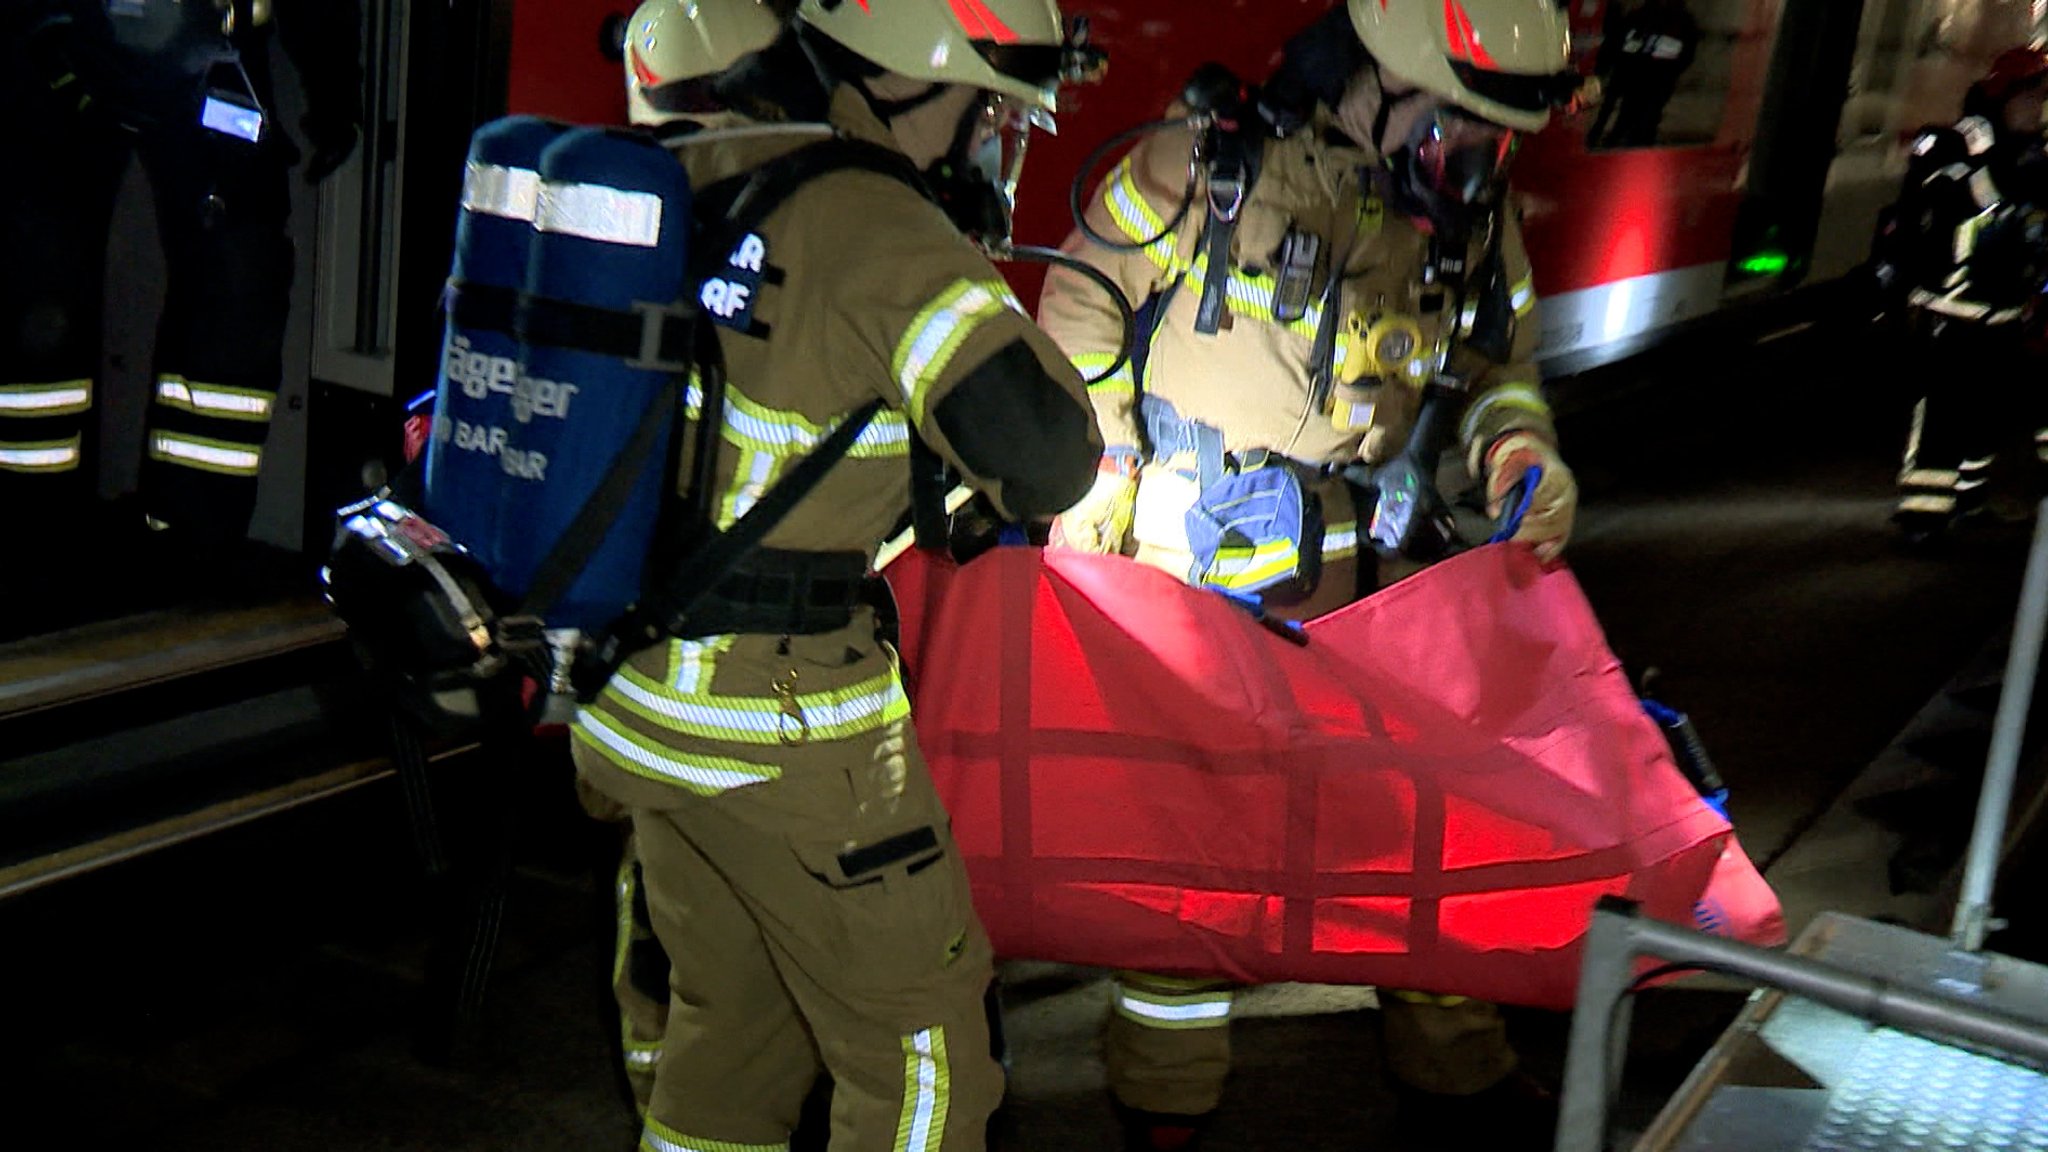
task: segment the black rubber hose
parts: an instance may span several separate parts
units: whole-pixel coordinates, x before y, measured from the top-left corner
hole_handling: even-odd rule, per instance
[[[1082,164],[1070,188],[1069,199],[1070,211],[1079,230],[1092,242],[1115,251],[1140,251],[1174,233],[1185,219],[1195,199],[1199,175],[1191,162],[1187,186],[1178,208],[1158,234],[1142,241],[1134,242],[1115,239],[1099,232],[1087,221],[1084,201],[1090,178],[1106,156],[1128,143],[1150,133],[1173,127],[1194,124],[1194,117],[1179,117],[1143,123],[1112,137],[1090,153]]]
[[[1091,386],[1113,376],[1130,362],[1135,349],[1136,333],[1135,311],[1117,284],[1105,273],[1084,261],[1054,249],[1036,246],[1011,246],[1000,254],[999,259],[1041,263],[1069,269],[1085,276],[1105,291],[1117,307],[1122,327],[1117,357],[1101,374],[1085,379]]]

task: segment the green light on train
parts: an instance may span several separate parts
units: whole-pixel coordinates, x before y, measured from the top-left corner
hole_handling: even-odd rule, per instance
[[[1746,274],[1765,276],[1777,276],[1783,274],[1790,264],[1789,255],[1783,251],[1765,250],[1745,258],[1736,265],[1740,271]]]

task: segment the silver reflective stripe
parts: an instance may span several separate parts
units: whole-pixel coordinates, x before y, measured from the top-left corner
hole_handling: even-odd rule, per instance
[[[1899,479],[1900,485],[1936,488],[1948,488],[1956,485],[1960,479],[1958,471],[1933,469],[1912,469],[1904,472]]]
[[[1174,1004],[1164,1004],[1136,998],[1127,992],[1119,996],[1119,1008],[1134,1015],[1156,1020],[1172,1022],[1203,1021],[1220,1021],[1229,1018],[1232,1003],[1228,1000]]]
[[[65,441],[18,443],[0,442],[0,470],[21,471],[50,471],[65,470],[76,466],[80,459],[80,442],[77,436]]]
[[[1987,469],[1996,461],[1994,455],[1981,458],[1975,458],[1962,461],[1959,466],[1960,471],[1977,471]]]
[[[50,415],[82,410],[90,406],[91,394],[90,379],[55,383],[23,384],[0,384],[0,412]]]
[[[662,217],[662,199],[653,193],[627,191],[602,185],[551,182],[542,183],[534,223],[539,231],[650,249],[659,243]]]
[[[1356,523],[1352,523],[1326,531],[1323,541],[1322,550],[1324,556],[1329,557],[1339,554],[1356,550],[1359,542]]]
[[[272,397],[256,390],[226,388],[193,383],[179,377],[167,376],[159,380],[158,399],[167,404],[205,415],[212,415],[235,419],[268,420],[272,410]]]
[[[1948,495],[1915,495],[1902,498],[1897,505],[1899,512],[1923,512],[1943,514],[1953,511],[1956,504],[1955,497]]]
[[[261,460],[260,449],[239,447],[223,442],[159,431],[151,437],[151,455],[157,458],[192,465],[208,470],[232,474],[253,475],[259,471]]]
[[[1963,119],[1957,125],[1958,130],[1964,138],[1968,152],[1972,155],[1980,155],[1988,151],[1995,142],[1995,130],[1989,121],[1980,116],[1971,116]]]
[[[467,165],[461,206],[464,210],[531,222],[535,219],[540,189],[539,173],[531,169],[485,164],[472,161]]]
[[[933,1027],[903,1037],[906,1063],[904,1114],[900,1117],[895,1152],[937,1152],[944,1135],[949,1107],[949,1073],[943,1028]]]

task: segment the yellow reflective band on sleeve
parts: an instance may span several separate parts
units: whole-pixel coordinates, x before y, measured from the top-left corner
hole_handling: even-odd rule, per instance
[[[1958,484],[1961,478],[1960,472],[1955,470],[1921,469],[1910,469],[1901,473],[1897,483],[1904,486],[1939,488],[1950,488]]]
[[[621,861],[615,879],[616,942],[612,978],[615,987],[623,980],[633,932],[632,910],[636,893],[634,858],[629,850]],[[630,1041],[630,1030],[626,1035]]]
[[[1238,591],[1252,591],[1293,574],[1300,566],[1299,549],[1290,541],[1280,539],[1267,541],[1252,548],[1229,546],[1218,548],[1215,561],[1202,582]]]
[[[836,425],[818,425],[797,412],[771,408],[755,402],[728,384],[723,439],[741,448],[758,451],[787,460],[809,455]],[[898,410],[878,411],[847,452],[849,459],[873,459],[908,456],[910,432],[906,416]]]
[[[1165,222],[1151,206],[1137,186],[1133,173],[1131,160],[1127,155],[1105,183],[1104,204],[1120,230],[1131,243],[1148,242],[1142,251],[1147,259],[1169,277],[1186,270],[1179,256],[1177,236],[1167,232]]]
[[[1171,994],[1148,991],[1117,984],[1115,1010],[1120,1015],[1144,1027],[1165,1030],[1186,1030],[1223,1027],[1228,1025],[1234,996],[1228,989],[1186,994]]]
[[[1358,526],[1356,521],[1328,525],[1325,531],[1322,546],[1322,556],[1325,561],[1347,558],[1357,554],[1359,545]]]
[[[266,391],[212,384],[195,383],[182,376],[167,373],[159,378],[156,396],[157,402],[166,406],[214,418],[266,423],[272,415],[274,395]]]
[[[261,448],[215,439],[168,432],[154,432],[150,436],[149,455],[154,459],[219,474],[252,477],[259,473],[261,461]]]
[[[640,1145],[642,1152],[787,1152],[789,1145],[787,1141],[771,1144],[744,1144],[683,1135],[649,1115],[643,1129]]]
[[[958,349],[982,324],[1008,310],[1022,310],[1004,282],[959,280],[937,295],[915,317],[901,337],[893,358],[892,373],[902,389],[911,419],[922,421],[927,392],[940,379]]]
[[[903,1107],[893,1152],[936,1152],[943,1143],[950,1102],[950,1070],[943,1028],[937,1026],[904,1036],[902,1042],[905,1064]]]
[[[1537,389],[1529,384],[1508,384],[1490,390],[1474,401],[1461,424],[1461,441],[1468,443],[1476,436],[1481,422],[1487,414],[1498,408],[1518,409],[1546,417],[1551,416],[1551,410]]]
[[[579,709],[571,730],[573,735],[622,770],[638,776],[680,786],[700,795],[710,796],[779,779],[780,767],[728,758],[688,755],[666,746],[612,723],[596,709]]]
[[[1526,316],[1535,306],[1536,300],[1532,277],[1525,276],[1510,289],[1510,303],[1514,314],[1518,317]]]
[[[1088,384],[1090,395],[1110,395],[1136,392],[1131,363],[1127,360],[1115,373]],[[1087,380],[1103,374],[1117,358],[1117,352],[1091,352],[1073,355],[1069,359],[1076,370]]]
[[[87,378],[45,383],[0,384],[0,416],[31,417],[69,415],[89,410],[91,403],[92,379]]]
[[[81,439],[78,434],[68,438],[38,441],[0,441],[0,471],[27,473],[61,472],[77,469],[81,458]]]
[[[795,695],[793,699],[680,693],[626,666],[607,685],[602,699],[665,729],[702,738],[747,745],[778,745],[786,738],[791,704],[801,713],[811,742],[846,739],[879,729],[910,715],[910,704],[897,677],[890,671],[845,688]]]

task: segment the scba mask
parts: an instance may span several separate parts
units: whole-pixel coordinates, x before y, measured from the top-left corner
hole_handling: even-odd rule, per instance
[[[1033,126],[1057,130],[1050,114],[1026,107],[1002,95],[985,93],[964,112],[948,151],[925,172],[926,181],[951,220],[964,234],[994,251],[1008,247],[1011,237],[1016,196]]]
[[[1427,220],[1438,234],[1462,235],[1498,203],[1505,188],[1507,173],[1519,146],[1519,132],[1478,118],[1451,106],[1439,104],[1414,119],[1404,138],[1390,149],[1383,148],[1393,176],[1391,197],[1397,210],[1412,217]],[[1428,99],[1418,95],[1406,99]]]

